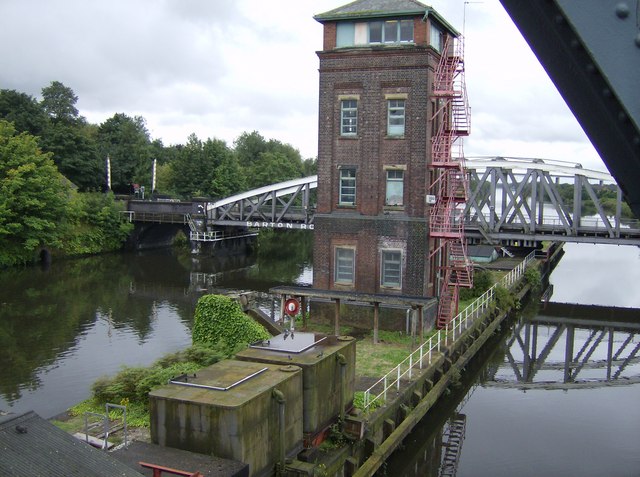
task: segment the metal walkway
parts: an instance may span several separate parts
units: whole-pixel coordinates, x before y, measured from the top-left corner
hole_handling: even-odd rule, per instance
[[[466,157],[465,169],[470,179],[470,192],[464,217],[466,236],[473,241],[500,244],[527,245],[546,240],[569,242],[604,243],[623,245],[640,245],[640,221],[622,218],[622,195],[612,176],[605,172],[584,169],[579,164],[544,159],[491,157]],[[264,187],[206,204],[207,222],[209,226],[245,226],[251,228],[280,228],[313,230],[314,205],[311,194],[317,186],[317,175]],[[610,194],[607,205],[596,196],[598,189],[607,186]],[[571,187],[571,206],[563,197],[563,188]],[[587,216],[584,201],[590,202],[592,210]]]

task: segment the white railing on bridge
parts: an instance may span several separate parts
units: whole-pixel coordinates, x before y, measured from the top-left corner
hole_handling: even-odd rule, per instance
[[[254,237],[258,235],[258,232],[252,230],[247,232],[242,233],[230,234],[226,234],[221,231],[213,231],[201,232],[192,230],[190,233],[190,241],[211,242],[215,242],[219,241],[235,239],[247,237]]]
[[[499,281],[463,310],[450,322],[444,330],[439,330],[427,339],[423,344],[400,363],[371,386],[364,393],[364,411],[368,412],[375,403],[382,404],[386,401],[387,393],[394,389],[399,392],[402,378],[412,379],[412,375],[416,366],[420,369],[431,364],[434,354],[440,352],[442,346],[447,345],[449,339],[454,340],[458,337],[472,324],[474,320],[483,315],[489,308],[495,298],[495,291],[498,286],[510,288],[523,276],[527,266],[535,257],[535,251],[532,251],[512,270]],[[374,390],[382,385],[382,390],[376,394]]]

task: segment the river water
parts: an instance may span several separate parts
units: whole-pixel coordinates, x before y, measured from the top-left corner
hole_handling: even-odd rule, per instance
[[[31,409],[49,418],[90,395],[90,384],[101,376],[116,373],[121,366],[148,365],[164,354],[188,346],[195,303],[202,294],[224,290],[265,290],[280,284],[309,284],[311,280],[311,241],[302,234],[285,235],[263,243],[259,253],[249,257],[201,258],[166,250],[110,255],[55,263],[48,269],[33,268],[3,271],[0,282],[0,411],[20,413]],[[454,466],[458,476],[493,476],[640,475],[640,384],[602,385],[602,367],[586,365],[576,380],[594,380],[594,386],[563,388],[547,383],[562,382],[566,330],[560,333],[556,325],[534,324],[538,355],[549,347],[545,364],[532,380],[544,385],[519,388],[517,382],[531,338],[531,320],[544,319],[544,310],[523,310],[524,318],[495,342],[482,359],[465,374],[464,384],[406,440],[403,452],[391,457],[384,470],[390,475],[454,475],[445,471],[454,446],[447,435],[458,432],[464,420],[464,437],[457,449]],[[552,276],[554,302],[640,308],[640,252],[636,247],[566,244],[565,255]],[[614,384],[633,383],[640,370],[636,359],[629,362]],[[574,354],[590,340],[591,330],[575,330]],[[592,349],[591,360],[606,359],[606,343]],[[623,357],[640,342],[640,336],[633,335]],[[616,333],[614,339],[617,349],[627,335]]]

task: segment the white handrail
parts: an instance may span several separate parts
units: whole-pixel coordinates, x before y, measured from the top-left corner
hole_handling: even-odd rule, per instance
[[[463,310],[450,322],[444,330],[439,330],[428,339],[416,350],[371,386],[364,393],[364,411],[368,412],[371,406],[377,402],[382,403],[386,401],[387,393],[393,386],[399,392],[401,379],[408,374],[411,380],[412,369],[417,365],[422,369],[424,360],[428,360],[427,365],[431,364],[434,351],[440,352],[444,336],[445,345],[451,332],[454,341],[477,318],[483,315],[489,307],[495,296],[495,289],[499,286],[510,288],[522,277],[528,264],[535,259],[535,250],[528,255],[517,266]],[[380,393],[372,395],[374,389],[382,384],[383,388]]]

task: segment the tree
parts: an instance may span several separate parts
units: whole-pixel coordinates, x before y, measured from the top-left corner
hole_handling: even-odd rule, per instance
[[[256,131],[250,133],[244,132],[234,141],[234,149],[238,159],[239,163],[242,167],[248,168],[258,161],[261,153],[268,151],[267,141]]]
[[[250,188],[255,188],[296,178],[302,177],[302,173],[300,165],[289,160],[283,153],[277,152],[266,152],[261,154],[259,160],[251,167],[248,182]]]
[[[129,192],[131,183],[145,183],[150,185],[152,168],[150,138],[146,126],[144,118],[137,116],[132,118],[123,113],[116,113],[113,117],[109,118],[98,127],[97,136],[98,153],[101,160],[109,156],[111,161],[111,175],[112,187],[113,191]]]
[[[273,139],[266,141],[256,130],[251,133],[244,133],[237,138],[234,144],[239,163],[247,172],[247,182],[249,187],[254,188],[286,180],[302,177],[304,169],[300,152],[292,146]]]
[[[244,177],[240,168],[234,161],[233,153],[228,147],[224,141],[216,139],[208,139],[203,143],[195,134],[191,134],[186,145],[181,149],[177,159],[171,163],[173,182],[173,190],[178,194],[184,197],[203,196],[201,195],[220,197],[220,193],[226,193],[231,190],[236,190],[244,184]],[[234,177],[229,176],[233,173],[238,174]]]
[[[60,172],[78,187],[82,191],[103,189],[106,183],[106,174],[103,161],[98,155],[96,143],[89,135],[86,127],[78,124],[71,124],[60,121],[51,123],[43,135],[41,145],[44,151],[53,153],[53,159]]]
[[[11,90],[4,89],[0,91],[0,118],[14,123],[15,128],[17,132],[26,132],[34,136],[41,136],[47,125],[47,117],[41,105],[32,97],[26,94]]]
[[[42,89],[41,93],[43,98],[41,104],[46,114],[54,121],[62,121],[70,123],[82,120],[79,116],[79,112],[75,105],[78,99],[73,90],[62,83],[58,81],[52,81],[50,85]]]
[[[70,187],[58,171],[49,154],[40,152],[36,138],[26,133],[16,135],[15,126],[4,120],[0,120],[0,266],[5,266],[28,262],[34,259],[40,247],[58,246],[61,241],[57,224],[66,218],[67,199],[70,193]]]
[[[222,163],[216,168],[211,185],[210,195],[215,198],[224,198],[247,190],[247,182],[244,172],[235,156],[231,155],[224,158]]]

